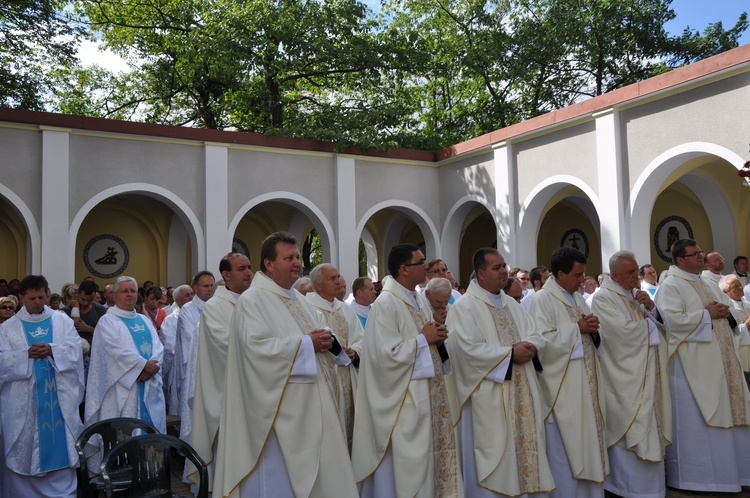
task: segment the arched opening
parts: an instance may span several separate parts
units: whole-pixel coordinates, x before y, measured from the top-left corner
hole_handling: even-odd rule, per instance
[[[99,202],[87,213],[76,233],[75,256],[75,281],[78,282],[91,275],[101,288],[121,275],[133,276],[139,283],[149,280],[160,286],[175,286],[188,282],[193,272],[193,258],[192,247],[188,231],[175,211],[159,198],[137,193],[122,193]]]
[[[0,255],[0,277],[9,280],[16,278],[21,279],[30,272],[29,263],[30,249],[28,245],[29,235],[24,222],[12,205],[0,196]]]

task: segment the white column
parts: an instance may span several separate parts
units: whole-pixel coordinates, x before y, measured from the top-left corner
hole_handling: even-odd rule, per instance
[[[64,283],[75,281],[75,237],[72,241],[73,247],[70,247],[69,192],[69,171],[70,167],[69,144],[69,130],[56,128],[40,127],[42,134],[42,166],[41,185],[42,191],[41,204],[41,273],[47,278],[51,289],[60,289]]]
[[[358,253],[359,238],[356,233],[356,205],[355,160],[349,157],[336,156],[334,160],[336,191],[336,236],[338,240],[338,254],[331,255],[339,261],[331,261],[346,279],[348,292],[350,292],[353,279],[359,276]]]
[[[599,205],[595,206],[599,215],[601,239],[601,252],[603,271],[608,271],[608,260],[616,251],[630,247],[627,235],[627,229],[630,218],[627,207],[628,203],[626,198],[622,164],[619,112],[613,109],[609,109],[595,115],[597,152],[598,180],[598,191]]]
[[[231,251],[233,234],[228,233],[228,148],[222,144],[205,143],[205,173],[206,177],[205,186],[205,213],[206,269],[214,273],[217,280],[221,278],[219,271],[219,263],[222,257]]]
[[[525,261],[517,261],[521,254],[518,249],[518,202],[517,183],[512,144],[506,142],[502,142],[494,146],[495,205],[495,222],[497,226],[497,247],[508,263],[514,265],[525,264]],[[532,259],[536,259],[536,246],[530,251]]]

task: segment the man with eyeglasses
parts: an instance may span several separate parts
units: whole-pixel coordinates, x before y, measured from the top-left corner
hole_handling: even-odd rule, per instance
[[[727,297],[714,286],[708,285],[700,275],[705,263],[704,254],[693,239],[680,239],[673,244],[671,249],[674,265],[669,270],[670,277],[660,286],[655,302],[666,318],[669,357],[669,374],[673,413],[673,445],[667,448],[667,485],[675,488],[711,492],[739,492],[742,485],[750,484],[750,436],[750,397],[741,366],[734,346],[733,331],[738,323]]]
[[[444,278],[450,280],[449,276],[450,272],[443,260],[439,259],[435,259],[429,262],[426,274],[427,281],[437,277]],[[455,289],[451,288],[451,294],[449,304],[454,304],[456,300],[460,298],[461,294]]]
[[[414,289],[424,278],[427,268],[424,256],[416,244],[401,244],[392,248],[388,257],[388,268],[391,276],[384,279],[382,293],[375,302],[368,317],[359,375],[352,455],[352,463],[357,481],[362,483],[362,497],[463,497],[463,489],[449,400],[443,373],[451,373],[447,351],[443,344],[449,334],[446,326],[433,322],[426,299]]]

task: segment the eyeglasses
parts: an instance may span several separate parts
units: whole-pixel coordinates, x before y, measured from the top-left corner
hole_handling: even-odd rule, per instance
[[[0,306],[0,310],[15,310],[15,307],[11,306]]]
[[[424,266],[426,262],[426,259],[423,259],[419,261],[414,263],[405,263],[401,266]]]
[[[704,255],[704,253],[703,251],[699,251],[691,254],[687,254],[683,257],[686,258],[692,257],[700,255]]]

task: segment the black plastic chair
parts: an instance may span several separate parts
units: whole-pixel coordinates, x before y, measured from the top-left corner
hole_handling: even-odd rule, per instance
[[[196,498],[208,498],[208,470],[206,465],[200,457],[190,445],[175,437],[161,434],[150,434],[135,437],[123,441],[119,443],[106,453],[101,465],[101,472],[107,497],[111,497],[115,491],[112,479],[112,470],[120,471],[116,464],[122,456],[127,455],[130,463],[130,479],[132,484],[128,489],[128,497],[168,497],[179,496],[172,493],[172,476],[170,465],[173,451],[191,461],[199,471],[200,477],[200,483]]]
[[[87,458],[84,450],[89,440],[95,435],[99,435],[102,440],[103,453],[105,454],[120,442],[133,437],[133,432],[139,430],[148,434],[159,434],[158,430],[150,424],[139,419],[131,418],[115,418],[100,421],[91,425],[81,433],[76,442],[76,448],[79,457],[78,480],[78,498],[97,498],[100,491],[104,491],[104,482],[98,468],[89,469],[87,465]],[[110,477],[114,488],[119,490],[126,489],[131,485],[128,459],[124,457],[120,463],[121,470],[117,473],[110,469]],[[90,472],[97,475],[90,476]]]

